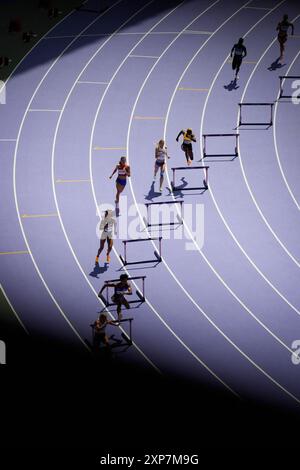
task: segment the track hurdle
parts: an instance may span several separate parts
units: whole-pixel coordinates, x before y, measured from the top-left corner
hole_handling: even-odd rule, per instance
[[[127,346],[131,346],[133,344],[132,327],[132,323],[134,319],[135,318],[125,318],[127,319],[115,320],[114,319],[115,326],[119,326],[122,323],[129,323],[129,334],[127,334],[123,332],[122,331],[121,336]],[[125,344],[121,341],[117,339],[115,339],[115,335],[114,334],[109,337],[109,340],[112,340],[117,343],[112,347],[121,346]],[[88,341],[87,343],[93,350],[93,346],[95,343],[94,339],[95,337],[95,328],[94,324],[89,325],[92,329],[93,345],[91,345]]]
[[[173,179],[171,183],[173,193],[174,192],[180,190],[186,191],[191,190],[207,190],[208,188],[208,172],[209,166],[196,166],[192,167],[175,167],[171,168],[171,169],[173,173]],[[205,176],[203,182],[203,186],[193,187],[187,187],[181,188],[178,186],[176,186],[176,171],[187,170],[196,170],[198,169],[204,169],[204,172]]]
[[[128,277],[128,281],[142,280],[142,290],[136,289],[136,294],[138,298],[139,299],[128,300],[127,298],[127,302],[130,304],[137,304],[144,303],[145,301],[145,282],[146,276],[137,276],[133,277]],[[118,305],[114,302],[110,301],[109,296],[109,288],[107,284],[120,282],[120,278],[118,279],[108,280],[103,283],[107,286],[105,286],[105,295],[101,294],[98,294],[98,296],[102,301],[106,307],[108,307]]]
[[[245,125],[243,126],[259,125],[272,126],[273,124],[273,114],[274,102],[270,103],[271,102],[265,103],[246,103],[242,102],[244,103],[239,103],[239,126]],[[269,106],[270,108],[270,118],[269,122],[243,122],[242,119],[242,107],[244,106],[248,106],[246,107],[253,106],[258,106],[262,107]]]
[[[133,344],[132,333],[132,320],[133,322],[134,318],[127,318],[125,319],[117,320],[116,322],[116,326],[119,324],[127,322],[129,323],[129,335],[123,332],[121,334],[122,339],[123,339],[126,345],[130,346]],[[119,340],[115,340],[114,335],[110,335],[109,339],[117,342],[117,346],[122,346],[124,343],[120,343]]]
[[[161,244],[162,238],[161,236],[159,237],[153,237],[134,239],[127,240],[123,240],[124,252],[124,256],[120,255],[119,254],[120,259],[123,264],[123,266],[132,265],[151,263],[159,263],[162,261],[161,252]],[[146,241],[158,241],[159,243],[159,251],[154,251],[155,259],[148,260],[134,261],[128,261],[127,256],[127,244],[130,243],[140,242],[144,242]]]
[[[291,79],[292,80],[298,80],[298,89],[300,86],[300,76],[279,76],[280,82],[280,86],[279,97],[278,99],[284,98],[287,99],[291,99],[295,96],[291,95],[285,95],[284,92],[283,88],[285,80]],[[295,92],[296,95],[297,93],[298,97],[300,93]],[[295,89],[296,91],[296,88]]]
[[[203,134],[203,159],[209,157],[238,157],[239,141],[239,134],[237,133],[232,133],[228,134]],[[206,150],[207,146],[207,139],[212,137],[214,138],[217,137],[234,137],[235,139],[235,148],[234,153],[230,154],[208,154]]]
[[[147,211],[147,217],[143,219],[146,226],[147,227],[157,227],[181,225],[183,224],[183,200],[177,200],[173,201],[167,201],[159,202],[145,203],[145,204]],[[173,222],[169,220],[168,222],[151,223],[150,210],[152,206],[167,205],[173,205],[175,204],[179,204],[180,206],[180,216],[176,213],[177,222]]]

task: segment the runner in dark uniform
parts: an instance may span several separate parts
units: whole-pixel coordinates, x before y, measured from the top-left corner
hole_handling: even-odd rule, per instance
[[[177,143],[178,141],[180,136],[183,135],[183,141],[181,147],[181,148],[185,153],[186,158],[188,166],[189,164],[190,166],[194,157],[193,154],[192,142],[196,142],[196,139],[193,133],[192,129],[188,128],[185,132],[185,130],[181,130],[176,138]]]
[[[242,62],[243,58],[246,57],[247,53],[246,47],[243,44],[244,40],[241,37],[238,42],[238,43],[234,44],[234,45],[231,51],[230,57],[234,56],[233,57],[232,64],[232,69],[235,70],[235,80],[239,79],[239,72]]]
[[[96,353],[99,349],[102,342],[108,349],[110,347],[108,338],[106,334],[106,328],[108,325],[112,325],[116,326],[116,322],[112,320],[108,320],[106,314],[102,313],[99,318],[94,323],[90,325],[93,329],[93,349]]]
[[[294,35],[294,25],[288,21],[288,15],[284,15],[282,21],[278,23],[277,29],[278,33],[278,40],[280,47],[280,61],[281,59],[282,61],[285,48],[285,44],[287,40],[288,36],[288,31],[291,26],[292,31],[292,35]]]
[[[104,284],[98,295],[99,298],[105,288],[108,287],[114,288],[114,293],[111,299],[117,306],[118,321],[122,319],[122,315],[121,310],[123,305],[128,309],[130,309],[130,305],[124,295],[132,295],[132,289],[130,284],[128,281],[128,275],[123,273],[120,277],[120,282],[114,283]]]

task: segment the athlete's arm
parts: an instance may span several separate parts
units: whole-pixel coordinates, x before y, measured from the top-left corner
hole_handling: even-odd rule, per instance
[[[245,46],[244,46],[243,50],[244,56],[243,54],[243,58],[247,56],[247,50]]]
[[[126,169],[127,176],[130,177],[131,175],[131,173],[130,166],[127,166]]]
[[[127,287],[127,291],[125,293],[128,295],[132,295],[132,289],[130,284],[128,282]]]
[[[115,286],[116,285],[111,283],[109,284],[104,284],[99,292],[98,296],[99,298],[105,288],[107,287],[111,287],[114,288]]]
[[[292,33],[290,34],[294,35],[294,27],[293,23],[290,23],[289,25],[292,29]]]
[[[112,177],[116,172],[118,168],[118,165],[117,165],[114,170],[110,177],[109,176],[110,180]]]
[[[231,50],[230,56],[231,58],[235,49],[235,45],[234,45]]]
[[[184,131],[182,130],[181,130],[176,138],[177,143],[179,138],[181,135],[184,135]]]

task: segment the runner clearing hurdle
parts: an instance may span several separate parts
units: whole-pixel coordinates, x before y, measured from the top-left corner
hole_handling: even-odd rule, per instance
[[[106,314],[102,313],[99,318],[94,323],[90,325],[93,330],[93,351],[96,352],[99,350],[101,344],[103,344],[108,348],[110,348],[109,340],[106,333],[106,327],[109,325],[119,326],[117,322],[113,320],[108,320]]]
[[[186,158],[188,166],[189,164],[190,166],[194,157],[193,156],[192,142],[196,142],[196,139],[192,131],[193,130],[189,128],[185,131],[181,130],[176,138],[177,143],[178,141],[180,136],[183,135],[183,142],[181,146],[181,148],[185,153]]]
[[[287,40],[288,36],[288,31],[291,26],[292,31],[292,35],[294,35],[294,25],[288,20],[288,16],[289,15],[285,14],[282,21],[278,23],[278,25],[276,29],[278,32],[278,40],[280,47],[280,56],[279,60],[282,61],[283,59],[284,52],[285,48],[285,44]]]
[[[159,190],[162,194],[162,188],[164,179],[164,175],[166,166],[166,159],[170,158],[167,153],[167,146],[165,145],[165,141],[161,139],[158,143],[155,149],[155,159],[154,174],[153,183],[155,183],[158,170],[160,169],[160,188]]]
[[[122,319],[122,315],[121,310],[123,305],[128,309],[130,309],[130,305],[124,295],[132,295],[132,289],[130,284],[128,281],[128,275],[123,273],[120,277],[120,282],[114,283],[105,283],[101,289],[98,295],[100,297],[105,288],[109,287],[114,288],[114,293],[111,299],[117,306],[118,321]]]

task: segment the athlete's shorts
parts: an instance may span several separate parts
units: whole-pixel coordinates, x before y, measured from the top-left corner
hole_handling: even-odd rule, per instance
[[[94,347],[99,347],[101,343],[106,343],[106,334],[104,333],[95,333],[94,338]]]
[[[286,33],[282,34],[283,33],[279,33],[278,36],[278,40],[280,44],[284,44],[287,40],[288,36]]]
[[[111,298],[112,301],[117,304],[122,303],[124,299],[124,295],[122,294],[114,294]]]
[[[113,235],[112,231],[107,232],[103,231],[100,238],[102,240],[107,240],[109,242],[111,240],[113,240]]]
[[[232,63],[232,69],[234,70],[239,67],[241,66],[242,62],[242,56],[240,56],[234,55]]]
[[[126,179],[117,178],[116,183],[122,185],[120,186],[124,186],[125,187],[126,185],[126,181],[127,183]]]
[[[192,160],[193,160],[193,155],[192,144],[190,144],[182,143],[181,148],[186,154],[187,152],[188,157]]]
[[[165,163],[165,161],[160,161],[156,160],[156,166],[161,167],[159,168],[163,167],[163,166]]]

